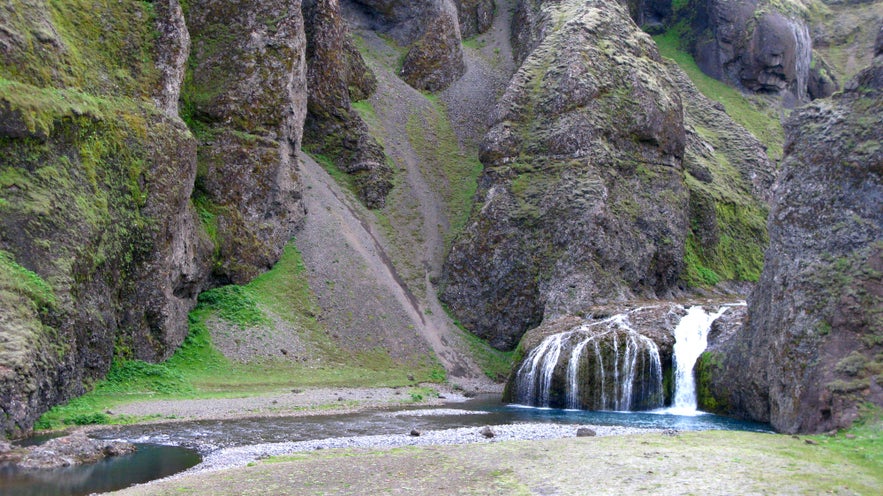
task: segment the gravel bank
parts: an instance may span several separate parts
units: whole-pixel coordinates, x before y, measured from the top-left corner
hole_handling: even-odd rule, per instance
[[[487,426],[494,432],[494,437],[488,438],[481,433],[485,428],[470,427],[421,432],[419,436],[413,436],[408,433],[393,435],[356,436],[296,442],[261,444],[221,449],[208,454],[203,462],[191,469],[175,477],[191,475],[195,473],[214,471],[245,466],[249,463],[262,458],[323,449],[347,448],[368,449],[386,449],[410,446],[445,445],[480,443],[488,443],[517,440],[536,440],[575,437],[578,428],[587,427],[595,431],[597,436],[607,436],[659,432],[658,430],[613,426],[602,426],[578,424],[519,423],[508,425],[497,425]]]
[[[503,385],[486,385],[482,389],[477,386],[464,391],[442,384],[419,384],[439,391],[440,397],[428,397],[417,403],[410,402],[409,387],[393,388],[312,388],[279,393],[237,398],[198,399],[188,400],[157,400],[129,403],[115,408],[112,413],[142,416],[163,416],[154,422],[177,422],[189,420],[216,420],[246,417],[304,416],[320,414],[327,415],[393,407],[400,405],[438,405],[466,400],[465,393],[500,393]]]

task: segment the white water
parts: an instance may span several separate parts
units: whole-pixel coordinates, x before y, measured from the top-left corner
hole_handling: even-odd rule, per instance
[[[709,315],[702,306],[694,306],[689,309],[674,331],[676,341],[674,345],[673,353],[675,378],[675,387],[672,405],[666,412],[681,415],[697,415],[697,402],[693,369],[698,357],[704,352],[707,347],[708,332],[713,322],[731,307],[723,306],[716,312]]]
[[[661,407],[662,389],[662,366],[657,345],[650,339],[641,335],[631,327],[626,313],[597,322],[587,323],[574,330],[546,337],[526,358],[516,374],[517,401],[543,407],[552,407],[553,379],[560,360],[564,355],[566,362],[563,387],[564,398],[555,402],[568,408],[577,409],[582,407],[584,402],[589,402],[591,409],[627,411],[634,407],[635,387],[639,387],[637,398],[643,403],[649,397],[657,397]],[[593,379],[596,391],[584,391],[583,384],[586,375]],[[611,363],[605,363],[602,343],[612,350]],[[580,371],[588,366],[593,368],[587,371],[581,376]],[[585,353],[591,343],[591,351]],[[590,396],[584,398],[583,393]]]
[[[526,358],[516,374],[516,402],[544,407],[560,407],[579,409],[629,411],[634,409],[661,408],[663,399],[662,384],[663,371],[658,347],[652,340],[632,329],[628,312],[595,322],[585,323],[575,329],[546,337]],[[706,349],[708,334],[712,323],[733,305],[727,305],[710,314],[700,306],[690,307],[674,331],[675,343],[673,348],[674,394],[671,407],[657,412],[681,415],[698,415],[693,368],[698,358]]]

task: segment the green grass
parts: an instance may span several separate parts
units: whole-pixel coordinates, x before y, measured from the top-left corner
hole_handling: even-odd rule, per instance
[[[241,397],[285,391],[297,387],[398,387],[420,382],[444,382],[445,376],[437,361],[427,360],[419,364],[395,362],[384,350],[366,350],[356,353],[345,352],[330,339],[316,318],[321,310],[306,280],[306,267],[293,243],[289,243],[280,260],[272,269],[245,286],[227,286],[202,293],[198,305],[189,315],[190,331],[184,343],[168,361],[158,365],[135,360],[117,360],[105,380],[97,382],[89,393],[51,410],[37,422],[37,429],[52,429],[80,423],[132,423],[150,418],[102,414],[120,404],[151,399],[179,399]],[[219,318],[239,326],[269,326],[269,312],[303,330],[303,337],[311,342],[321,355],[321,363],[271,360],[242,363],[229,360],[213,347],[209,327],[213,318]],[[426,391],[416,391],[424,397],[431,397]]]
[[[303,150],[311,156],[332,178],[336,183],[354,194],[358,194],[354,176],[346,173],[336,166],[333,159],[327,155],[315,151],[308,148]]]
[[[16,263],[13,256],[7,252],[0,250],[0,279],[2,286],[30,299],[40,310],[56,305],[57,299],[51,286],[37,274]]]
[[[833,436],[813,436],[814,440],[823,448],[840,457],[846,459],[855,464],[876,472],[883,474],[883,408],[870,403],[861,406],[859,418],[850,429],[839,432]]]
[[[653,37],[662,55],[673,60],[685,71],[696,86],[705,96],[722,104],[730,117],[747,129],[767,147],[767,155],[776,162],[782,158],[784,139],[784,131],[775,110],[757,104],[734,88],[703,73],[689,53],[682,49],[683,28],[676,27],[669,29],[666,33]]]

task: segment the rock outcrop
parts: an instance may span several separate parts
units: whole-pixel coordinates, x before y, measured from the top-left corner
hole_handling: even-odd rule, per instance
[[[189,199],[196,173],[196,146],[182,120],[172,115],[182,56],[186,57],[187,38],[176,36],[182,23],[177,2],[165,2],[152,13],[145,4],[97,4],[88,13],[70,5],[38,2],[13,2],[14,15],[4,15],[4,38],[0,52],[0,238],[0,337],[0,425],[5,432],[25,432],[47,407],[83,392],[82,382],[104,375],[115,353],[150,360],[167,358],[187,332],[186,316],[208,270],[201,259],[211,250],[198,232],[198,220]],[[156,69],[143,65],[143,59],[160,61]],[[63,28],[53,22],[60,17],[73,22]],[[120,36],[97,36],[104,31]],[[116,28],[105,27],[112,19]]]
[[[749,313],[745,329],[702,360],[710,366],[704,378],[717,410],[771,423],[780,432],[818,432],[848,426],[857,415],[861,403],[883,404],[883,236],[883,103],[883,41],[878,41],[875,63],[846,84],[845,90],[829,100],[819,100],[794,112],[786,125],[788,140],[769,221],[770,246],[766,254],[764,272],[749,301]]]
[[[461,43],[460,25],[457,6],[453,0],[418,0],[414,1],[388,0],[353,0],[366,9],[369,16],[374,19],[372,28],[389,35],[401,45],[408,47],[403,63],[401,76],[410,85],[420,90],[435,91],[444,89],[465,72]]]
[[[488,31],[493,23],[496,6],[494,0],[456,0],[455,3],[457,7],[460,30],[460,34],[464,39]]]
[[[307,104],[305,50],[306,41],[300,0],[241,0],[233,2],[195,0],[190,2],[186,17],[192,41],[189,76],[182,91],[186,111],[200,142],[198,154],[199,169],[195,197],[215,242],[214,278],[221,283],[245,283],[274,264],[305,214],[300,194],[297,173],[297,152],[300,146]]]
[[[392,171],[389,167],[382,147],[370,134],[365,123],[356,111],[351,108],[351,102],[364,99],[374,92],[376,81],[350,38],[337,0],[309,0],[302,5],[307,29],[307,49],[306,53],[308,86],[310,90],[307,115],[304,130],[304,144],[307,149],[331,157],[338,168],[355,177],[356,188],[362,202],[371,208],[383,208],[386,197],[392,187]]]
[[[544,4],[536,13],[528,1],[521,3],[517,12],[532,12],[543,26],[521,25],[526,33],[547,33],[538,44],[517,33],[513,39],[528,39],[523,47],[536,44],[512,80],[495,113],[494,124],[482,144],[480,158],[485,167],[473,216],[451,249],[444,268],[442,298],[466,327],[500,348],[512,348],[524,332],[544,320],[583,311],[589,306],[644,295],[664,294],[676,286],[682,269],[689,200],[682,169],[685,143],[682,106],[679,95],[650,37],[636,28],[625,8],[616,3],[567,1]]]
[[[538,406],[595,410],[643,410],[659,408],[670,402],[673,390],[672,378],[674,330],[686,312],[682,306],[670,302],[639,307],[611,306],[591,308],[585,318],[566,316],[533,329],[525,334],[519,346],[524,357],[521,363],[515,364],[504,393],[504,401]]]
[[[275,262],[304,212],[299,199],[295,162],[306,105],[304,34],[299,1],[189,2],[186,16],[177,0],[155,2],[92,2],[90,8],[62,2],[14,2],[0,7],[4,12],[0,37],[0,332],[0,428],[11,435],[26,432],[45,409],[84,392],[84,384],[104,376],[114,357],[158,361],[169,357],[187,334],[187,316],[201,290],[228,281],[244,282]],[[182,111],[199,142],[178,115],[179,91],[184,94]]]
[[[120,456],[132,453],[136,451],[135,445],[124,441],[106,440],[99,440],[88,438],[82,430],[69,435],[52,439],[38,446],[27,449],[17,455],[21,457],[10,461],[22,469],[36,469],[40,470],[60,468],[95,463],[110,457]]]
[[[812,62],[812,42],[808,26],[803,17],[805,7],[789,1],[778,3],[761,0],[722,1],[718,0],[701,0],[693,3],[688,13],[694,38],[691,49],[698,65],[706,74],[751,92],[786,96],[790,105],[806,100]]]

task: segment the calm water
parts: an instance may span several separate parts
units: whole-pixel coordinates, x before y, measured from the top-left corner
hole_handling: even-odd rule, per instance
[[[7,496],[71,496],[118,490],[133,485],[168,476],[196,465],[201,459],[196,451],[180,447],[138,444],[136,453],[107,459],[94,464],[56,469],[42,470],[21,470],[6,466],[0,465],[0,494]]]

